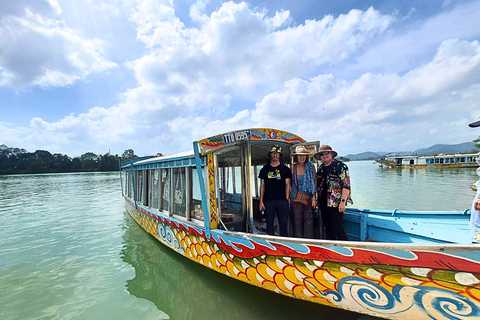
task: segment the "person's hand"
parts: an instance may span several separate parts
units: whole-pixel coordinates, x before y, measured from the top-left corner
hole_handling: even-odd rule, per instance
[[[344,202],[340,202],[339,207],[339,212],[341,213],[345,212],[346,208],[346,203]]]
[[[474,209],[478,211],[480,211],[480,198],[476,198],[474,202]]]
[[[261,202],[259,208],[260,211],[265,210],[265,207],[263,202]]]
[[[316,199],[312,198],[312,208],[316,208],[317,204]]]

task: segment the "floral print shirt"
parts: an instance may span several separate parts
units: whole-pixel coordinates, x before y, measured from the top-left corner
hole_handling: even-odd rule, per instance
[[[347,166],[342,162],[334,159],[331,164],[327,167],[322,164],[319,167],[317,171],[317,185],[319,189],[319,201],[320,199],[325,187],[327,188],[326,192],[327,196],[327,206],[336,208],[340,204],[342,196],[342,189],[345,188],[351,191],[350,176],[349,171]],[[351,198],[350,191],[347,198],[347,202],[354,204]]]

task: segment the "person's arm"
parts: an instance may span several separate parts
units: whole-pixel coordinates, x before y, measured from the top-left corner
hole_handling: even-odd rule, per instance
[[[264,211],[265,207],[263,201],[264,197],[265,187],[265,183],[264,179],[261,179],[260,194],[259,210],[261,211],[263,209]]]
[[[341,179],[342,192],[341,201],[339,205],[339,212],[344,212],[346,208],[346,203],[348,199],[350,192],[350,177],[348,168],[344,163],[343,165],[343,169],[342,171],[343,179]]]
[[[339,212],[344,212],[346,209],[346,201],[347,201],[350,190],[346,188],[342,188],[342,194],[341,201],[339,205]]]
[[[480,198],[476,198],[474,202],[474,206],[475,210],[480,211]]]
[[[316,200],[317,195],[317,191],[315,191],[315,192],[312,196],[312,208],[315,208],[317,205],[317,198]],[[315,190],[317,190],[317,182],[315,169],[315,165],[312,163],[313,177],[315,186]]]
[[[286,190],[286,199],[288,200],[290,198],[291,186],[291,180],[292,179],[288,178],[285,180]]]

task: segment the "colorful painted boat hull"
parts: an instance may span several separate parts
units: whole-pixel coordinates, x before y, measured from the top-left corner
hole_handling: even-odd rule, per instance
[[[388,242],[332,241],[260,235],[257,223],[262,221],[259,205],[258,167],[264,164],[272,145],[279,145],[286,160],[293,155],[292,149],[301,144],[313,153],[318,150],[319,142],[308,142],[298,136],[281,130],[266,128],[253,128],[219,134],[193,143],[193,152],[124,162],[121,166],[125,182],[122,186],[128,212],[145,230],[171,249],[192,260],[229,277],[290,297],[388,319],[480,319],[480,246],[442,243],[451,241],[443,237],[441,230],[433,232],[408,216],[389,217],[385,214],[372,215],[366,211],[354,218],[360,227],[358,241],[384,234]],[[466,216],[462,216],[456,229],[462,234]],[[422,244],[415,244],[415,239],[422,240]],[[406,243],[391,243],[396,239]]]
[[[216,229],[207,237],[202,227],[154,212],[136,204],[126,197],[127,210],[140,226],[166,246],[192,260],[225,275],[280,294],[321,304],[389,319],[480,319],[480,246],[461,246],[455,245],[431,246],[353,242],[330,242],[322,240],[307,240],[303,242],[299,239],[265,236],[248,233],[231,233]]]

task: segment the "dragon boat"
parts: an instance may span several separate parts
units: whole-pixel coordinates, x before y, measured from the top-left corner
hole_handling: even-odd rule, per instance
[[[272,144],[281,145],[284,151],[284,162],[288,162],[294,146],[303,145],[314,153],[320,145],[318,141],[309,142],[294,134],[280,130],[264,128],[253,128],[220,134],[194,142],[192,151],[166,156],[138,158],[120,164],[122,189],[127,211],[140,226],[166,246],[187,258],[229,277],[293,298],[388,319],[480,319],[480,246],[469,244],[467,238],[446,235],[468,232],[468,213],[429,213],[427,224],[417,227],[425,214],[347,209],[345,216],[346,229],[352,241],[332,241],[320,239],[304,239],[266,235],[262,226],[262,216],[259,210],[259,189],[258,172],[267,160],[266,156]],[[434,229],[434,222],[456,218],[447,229]]]

